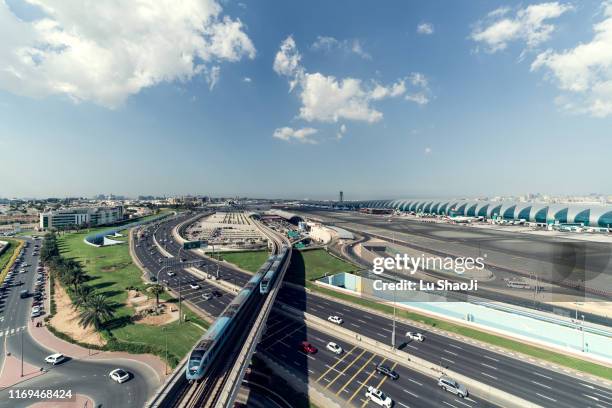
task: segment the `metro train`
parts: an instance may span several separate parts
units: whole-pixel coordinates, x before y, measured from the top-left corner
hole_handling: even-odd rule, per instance
[[[288,246],[283,246],[281,252],[278,256],[270,256],[268,259],[226,308],[204,335],[192,351],[187,364],[186,371],[186,378],[190,381],[199,381],[205,376],[210,365],[216,355],[222,348],[228,338],[236,323],[235,316],[249,303],[260,294],[257,289],[265,275],[278,268],[281,262],[276,262],[280,256],[283,261],[287,256],[288,250]],[[272,273],[272,278],[276,275]]]
[[[274,262],[269,270],[264,276],[260,284],[260,294],[267,294],[274,283],[276,276],[278,276],[278,272],[281,264],[283,264],[285,260],[288,253],[288,246],[283,245],[280,254],[276,256]]]

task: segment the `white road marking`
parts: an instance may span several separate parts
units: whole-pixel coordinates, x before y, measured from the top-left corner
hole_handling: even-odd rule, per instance
[[[423,386],[423,384],[417,381],[410,378],[408,380],[411,382],[416,384],[420,386]]]
[[[548,389],[552,389],[552,387],[546,385],[532,380],[531,382],[534,384],[535,384]]]
[[[462,347],[452,344],[448,344],[449,346],[457,349],[461,349],[462,351]]]
[[[449,362],[453,364],[454,364],[456,363],[452,360],[448,359],[444,357],[441,357],[441,359]]]
[[[532,373],[541,377],[546,378],[550,380],[552,380],[552,377],[547,376],[536,371]]]
[[[483,357],[496,362],[499,362],[499,360],[494,358],[487,355],[483,355]]]
[[[416,398],[419,398],[419,396],[405,389],[403,390],[406,394],[407,393],[411,395]]]
[[[457,354],[451,351],[444,349],[443,351],[449,354],[456,356],[458,356]]]
[[[488,374],[484,372],[481,372],[481,374],[491,378],[495,380],[498,380],[498,378],[492,375]]]
[[[486,367],[490,368],[494,370],[497,370],[497,368],[493,366],[489,365],[485,363],[482,363],[480,364]]]
[[[539,393],[536,393],[536,395],[554,402],[556,402],[558,401],[554,399],[547,396],[543,395]]]

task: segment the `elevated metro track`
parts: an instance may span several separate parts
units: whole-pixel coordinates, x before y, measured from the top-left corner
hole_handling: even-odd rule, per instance
[[[261,295],[256,274],[236,298],[247,296],[244,305],[237,306],[237,300],[232,301],[221,314],[221,320],[231,315],[231,324],[222,335],[223,339],[218,343],[218,350],[208,350],[215,353],[204,377],[198,381],[188,381],[185,375],[188,362],[181,364],[170,379],[152,400],[149,407],[231,407],[241,385],[243,376],[264,329],[265,323],[272,308],[283,278],[291,259],[291,252],[285,245],[285,239],[260,224],[259,226],[272,244],[272,254],[279,257],[283,254],[272,287],[267,294]],[[189,223],[179,219],[179,230]],[[239,306],[238,312],[234,315],[232,310]],[[188,221],[193,221],[200,217],[195,217]]]

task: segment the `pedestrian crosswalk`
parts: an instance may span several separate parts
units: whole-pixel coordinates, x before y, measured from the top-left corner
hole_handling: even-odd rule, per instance
[[[5,329],[0,330],[0,337],[3,337],[13,335],[18,333],[21,331],[26,329],[26,326],[22,326],[22,327],[15,328]]]

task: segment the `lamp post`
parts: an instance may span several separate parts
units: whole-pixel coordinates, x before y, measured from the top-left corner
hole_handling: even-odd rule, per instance
[[[392,348],[395,349],[396,345],[396,313],[395,294],[395,289],[393,292],[393,320],[392,337],[391,342],[392,340]]]
[[[582,352],[585,352],[585,342],[584,325],[585,321],[584,320],[584,316],[583,314],[581,315],[582,321]]]

